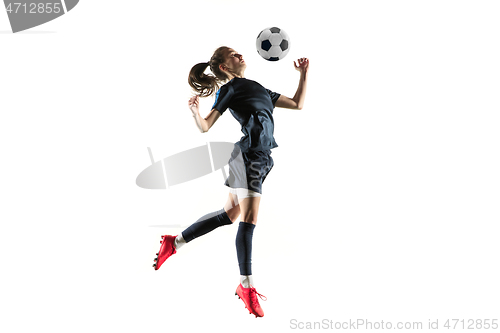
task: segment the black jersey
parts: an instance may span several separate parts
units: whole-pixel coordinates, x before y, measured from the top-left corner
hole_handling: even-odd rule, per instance
[[[241,129],[244,135],[237,144],[240,146],[242,152],[252,152],[268,150],[278,146],[273,136],[274,130],[274,125],[273,112],[275,104],[280,95],[265,88],[257,82],[243,78],[234,78],[221,87],[217,92],[215,102],[212,108],[223,114],[228,107],[233,116],[242,125]]]

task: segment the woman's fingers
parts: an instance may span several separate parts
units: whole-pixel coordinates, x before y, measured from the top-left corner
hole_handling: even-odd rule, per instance
[[[194,96],[190,98],[188,102],[189,107],[190,106],[194,104],[194,105],[198,105],[199,101],[199,96]]]
[[[297,70],[299,70],[307,66],[309,61],[308,58],[299,58],[298,60],[294,61],[294,65]]]

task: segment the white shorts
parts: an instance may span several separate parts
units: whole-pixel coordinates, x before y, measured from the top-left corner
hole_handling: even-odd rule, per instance
[[[238,198],[238,200],[242,200],[246,198],[253,197],[261,197],[261,193],[260,193],[250,190],[243,188],[239,188],[233,189],[235,188],[229,188],[230,193],[237,196]]]

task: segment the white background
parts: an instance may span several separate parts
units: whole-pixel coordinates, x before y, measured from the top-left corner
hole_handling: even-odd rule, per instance
[[[500,122],[500,35],[499,4],[495,1],[144,1],[82,1],[65,16],[22,33],[12,34],[6,13],[0,10],[0,135],[1,149],[0,180],[1,332],[196,332],[211,328],[221,332],[290,331],[292,318],[302,322],[327,320],[418,321],[457,319],[499,319],[499,254]],[[275,165],[265,184],[258,224],[254,234],[253,269],[257,290],[269,299],[262,303],[266,317],[255,320],[234,295],[239,277],[234,241],[237,225],[222,228],[185,246],[157,272],[151,267],[162,234],[177,234],[202,215],[222,208],[227,195],[220,172],[167,190],[145,190],[135,185],[136,176],[151,163],[146,147],[151,147],[155,160],[213,141],[237,141],[241,136],[239,124],[227,112],[206,135],[198,132],[186,104],[191,94],[186,78],[193,64],[208,61],[214,50],[224,44],[243,54],[248,66],[245,76],[287,96],[293,96],[300,76],[293,68],[293,59],[310,58],[310,81],[303,111],[275,109],[275,137],[280,147],[273,150]],[[271,26],[281,27],[291,36],[291,51],[282,62],[264,62],[255,51],[255,38],[261,29]],[[201,114],[207,114],[214,99],[203,100]],[[177,228],[155,227],[169,224],[183,225]]]

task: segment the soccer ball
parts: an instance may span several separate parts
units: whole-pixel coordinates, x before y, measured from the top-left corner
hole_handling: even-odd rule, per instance
[[[275,27],[271,27],[265,29],[260,32],[257,38],[256,43],[257,52],[265,59],[269,61],[277,61],[282,59],[286,56],[289,51],[290,47],[290,39],[285,31],[279,28]]]

